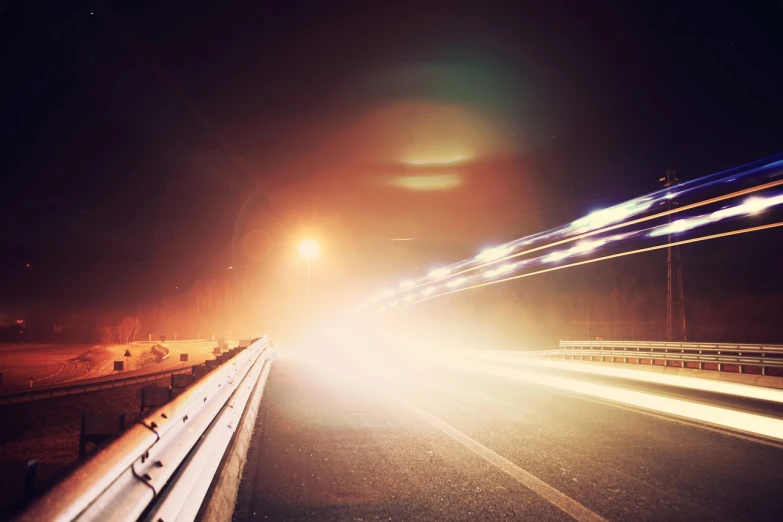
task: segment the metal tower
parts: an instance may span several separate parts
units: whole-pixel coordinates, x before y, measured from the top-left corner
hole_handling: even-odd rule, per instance
[[[669,342],[687,341],[687,337],[682,270],[679,246],[667,247],[667,331],[667,338]],[[665,177],[660,179],[664,183],[664,187],[674,186],[679,182],[674,169],[667,169]],[[667,199],[667,210],[678,207],[678,202],[674,199]],[[667,243],[672,243],[672,237],[670,233],[667,237]],[[671,224],[672,218],[670,214],[667,221]]]

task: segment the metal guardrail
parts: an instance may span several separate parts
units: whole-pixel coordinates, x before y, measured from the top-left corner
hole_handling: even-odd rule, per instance
[[[735,366],[738,373],[745,373],[746,367],[759,367],[762,375],[768,375],[768,368],[783,368],[783,345],[737,344],[719,343],[686,343],[623,341],[560,341],[560,349],[531,353],[538,356],[561,356],[566,359],[597,360],[604,362],[619,362],[628,363],[630,359],[637,364],[642,364],[646,360],[653,364],[661,360],[664,366],[673,366],[671,362],[680,362],[679,367],[689,367],[686,363],[696,363],[698,369],[714,369],[718,371],[726,371],[725,365]]]
[[[64,396],[73,395],[89,392],[126,386],[163,379],[174,374],[187,373],[192,372],[192,367],[185,367],[172,370],[168,370],[131,376],[108,376],[78,381],[70,384],[56,385],[0,394],[0,405],[26,402]]]
[[[232,430],[220,430],[224,418],[244,411],[247,399],[261,377],[268,372],[272,356],[268,340],[263,338],[235,356],[171,401],[133,426],[123,435],[86,462],[35,503],[19,517],[20,522],[44,520],[61,522],[82,521],[122,521],[143,519],[158,520],[193,520],[205,493],[212,478],[203,474],[203,470],[216,469],[223,454],[215,449],[227,446]]]

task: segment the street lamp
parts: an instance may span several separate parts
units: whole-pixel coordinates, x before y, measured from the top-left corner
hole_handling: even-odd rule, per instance
[[[308,302],[310,301],[311,287],[311,263],[314,258],[318,257],[319,253],[319,246],[317,242],[311,238],[307,238],[300,243],[298,249],[300,256],[308,262],[308,282],[307,286],[308,290]]]

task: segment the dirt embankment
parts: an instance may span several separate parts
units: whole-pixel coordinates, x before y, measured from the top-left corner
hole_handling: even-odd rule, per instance
[[[53,386],[109,375],[114,372],[114,361],[124,361],[125,371],[142,369],[160,362],[169,354],[165,346],[141,344],[101,346],[75,345],[0,344],[0,372],[4,372],[4,381],[0,389],[0,393],[17,391],[46,386]],[[131,357],[125,357],[126,350],[130,352]]]
[[[155,343],[152,347],[144,347],[139,358],[135,360],[136,365],[132,369],[138,369],[147,367],[157,363],[168,357],[170,353],[168,349],[163,346]]]
[[[138,344],[131,343],[124,345],[112,345],[95,348],[79,356],[92,364],[97,371],[113,371],[113,365],[114,361],[123,361],[125,371],[136,370],[142,369],[157,363],[164,359],[169,352],[165,347],[157,344],[152,345]],[[130,357],[125,355],[130,353]]]
[[[86,372],[78,373],[69,378],[65,378],[60,382],[71,382],[83,379],[100,377],[114,374],[114,361],[122,361],[124,365],[124,371],[139,370],[153,365],[163,360],[168,355],[168,350],[164,347],[157,345],[138,345],[131,344],[125,345],[96,346],[67,362],[88,368]],[[130,352],[130,356],[125,355]]]

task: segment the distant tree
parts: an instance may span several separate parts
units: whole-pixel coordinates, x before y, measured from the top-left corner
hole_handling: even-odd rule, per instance
[[[105,345],[109,345],[114,343],[116,338],[116,331],[114,327],[108,326],[103,326],[99,331],[100,336],[101,340],[101,343]]]
[[[141,324],[138,316],[124,316],[119,322],[116,327],[117,337],[120,343],[127,344],[134,340],[140,330]]]

